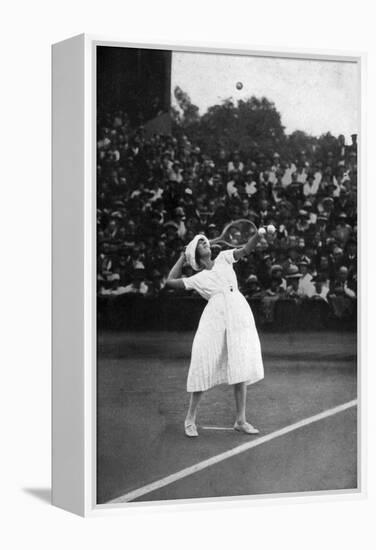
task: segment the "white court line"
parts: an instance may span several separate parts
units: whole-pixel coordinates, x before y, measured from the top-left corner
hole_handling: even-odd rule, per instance
[[[108,502],[113,504],[129,502],[149,493],[173,483],[188,476],[196,473],[213,465],[240,454],[250,449],[255,447],[308,425],[346,410],[357,405],[357,399],[348,402],[292,424],[276,431],[243,444],[193,465],[161,479],[134,490]]]
[[[213,426],[200,426],[201,429],[206,430],[214,430],[227,431],[231,431],[235,430],[231,427],[227,427]]]

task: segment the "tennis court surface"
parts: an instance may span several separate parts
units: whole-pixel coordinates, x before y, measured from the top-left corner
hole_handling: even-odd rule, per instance
[[[356,489],[357,485],[357,415],[356,333],[347,332],[260,333],[265,369],[265,379],[248,388],[248,420],[260,429],[259,436],[248,436],[231,430],[234,419],[234,401],[232,387],[219,385],[206,393],[200,406],[198,420],[199,438],[189,439],[184,435],[183,424],[189,397],[185,389],[193,332],[147,332],[142,333],[100,332],[98,336],[97,419],[97,503],[146,501],[328,490]]]

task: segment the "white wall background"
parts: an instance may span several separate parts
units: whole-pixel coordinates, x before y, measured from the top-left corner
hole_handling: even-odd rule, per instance
[[[193,104],[199,106],[200,114],[204,114],[210,106],[221,103],[230,96],[234,101],[245,100],[253,95],[259,98],[264,96],[274,103],[281,116],[281,120],[287,135],[299,129],[313,135],[318,136],[329,131],[336,136],[343,134],[350,145],[351,133],[358,133],[358,66],[353,63],[295,59],[267,58],[263,57],[218,55],[183,52],[175,52],[172,57],[172,68],[171,85],[173,91],[177,85],[189,94]],[[237,81],[241,81],[244,87],[239,91],[235,86]],[[173,105],[178,105],[173,95]]]
[[[131,41],[197,41],[225,42],[230,45],[357,50],[369,51],[369,79],[367,113],[369,166],[376,150],[375,125],[376,68],[376,46],[372,2],[316,0],[314,7],[298,0],[258,2],[237,0],[227,2],[192,0],[181,2],[170,0],[129,2],[122,0],[16,1],[3,4],[0,24],[1,56],[0,116],[1,166],[1,315],[1,411],[0,496],[2,519],[0,542],[3,548],[73,549],[78,548],[195,548],[229,548],[239,544],[249,547],[302,549],[333,548],[365,550],[374,547],[375,485],[375,410],[376,366],[369,349],[363,348],[364,369],[368,363],[369,499],[356,502],[245,506],[172,512],[165,508],[157,512],[142,508],[128,516],[107,517],[86,521],[54,508],[29,492],[34,489],[48,489],[50,477],[50,84],[50,44],[78,33],[85,32]],[[375,201],[373,172],[370,168],[367,195],[370,219]],[[374,263],[371,253],[371,224],[367,228],[369,247],[367,261],[369,281],[374,281]],[[369,305],[374,295],[370,285],[365,299]],[[372,318],[372,303],[368,308],[368,318]]]

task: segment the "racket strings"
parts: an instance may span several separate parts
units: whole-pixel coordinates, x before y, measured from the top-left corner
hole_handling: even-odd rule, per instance
[[[242,246],[255,234],[256,230],[256,226],[251,221],[247,220],[236,220],[232,222],[225,227],[221,235],[215,242],[221,242],[228,245],[232,247]]]

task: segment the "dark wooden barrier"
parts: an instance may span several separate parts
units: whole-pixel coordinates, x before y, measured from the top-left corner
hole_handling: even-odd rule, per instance
[[[99,296],[97,302],[98,329],[132,330],[152,330],[187,331],[196,329],[206,301],[197,296],[177,296],[169,293],[155,297],[149,297],[127,294],[119,296]],[[261,328],[280,331],[289,330],[318,330],[333,329],[354,330],[356,326],[356,301],[353,302],[353,311],[350,317],[341,320],[335,316],[332,306],[324,301],[306,300],[297,300],[282,298],[276,302],[272,319],[265,320],[263,313],[263,304],[261,299],[249,300],[257,326]]]

